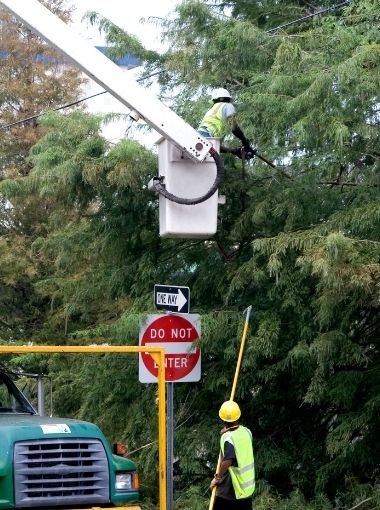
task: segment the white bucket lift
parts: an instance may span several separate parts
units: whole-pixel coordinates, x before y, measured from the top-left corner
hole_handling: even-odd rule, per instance
[[[206,194],[215,181],[217,170],[215,162],[211,155],[208,155],[202,163],[196,163],[189,158],[184,151],[180,150],[166,139],[162,137],[158,140],[159,170],[160,177],[164,178],[163,182],[167,191],[176,196],[189,199],[197,198]],[[183,205],[170,200],[161,195],[159,197],[159,214],[160,236],[166,238],[210,238],[217,232],[218,195],[217,190],[211,197],[200,203],[193,205]],[[208,138],[215,150],[219,153],[220,147],[220,139]]]

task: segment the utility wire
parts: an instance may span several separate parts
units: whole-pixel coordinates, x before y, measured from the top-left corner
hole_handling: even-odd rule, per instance
[[[271,29],[267,30],[266,29],[266,33],[271,33],[284,28],[292,25],[312,18],[316,16],[318,16],[327,12],[338,9],[346,5],[351,3],[351,0],[346,0],[336,5],[335,5],[316,12],[312,14],[299,18],[283,24]]]
[[[47,112],[41,112],[41,113],[34,115],[12,123],[6,125],[0,126],[0,130],[2,130],[7,129],[19,124],[24,123],[37,118],[45,114]],[[56,111],[76,105],[87,100],[98,96],[106,93],[108,91],[102,91],[102,92],[83,98],[71,103],[53,109],[52,111]]]
[[[293,20],[273,28],[266,30],[265,33],[271,33],[281,29],[285,28],[294,24],[299,23],[312,18],[323,14],[327,12],[335,10],[350,4],[352,0],[346,0],[340,3],[316,12],[312,14]],[[107,91],[102,91],[102,92],[80,99],[76,101],[53,109],[52,111],[57,111],[74,106],[88,100],[109,92]],[[37,118],[45,114],[47,112],[43,112],[29,117],[6,125],[0,126],[0,130],[8,129],[16,125],[24,123]],[[162,74],[166,70],[160,70],[145,77],[135,80],[139,82],[157,75]]]
[[[52,109],[52,111],[57,111],[74,106],[88,100],[101,95],[108,93],[108,91],[104,91],[85,97],[71,103]],[[41,112],[32,116],[16,121],[12,123],[0,126],[0,130],[8,129],[16,125],[24,123],[37,118],[45,114],[46,114],[46,110],[45,112]],[[135,81],[139,82],[147,79],[162,73],[166,70],[161,70],[146,76],[138,79]]]

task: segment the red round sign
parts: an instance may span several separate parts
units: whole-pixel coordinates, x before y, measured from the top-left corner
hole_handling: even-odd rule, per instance
[[[165,378],[167,382],[177,381],[189,375],[196,366],[200,358],[200,349],[191,344],[199,338],[198,331],[190,321],[183,317],[178,315],[165,315],[153,320],[145,330],[141,338],[140,345],[152,346],[157,345],[165,347],[166,351],[165,358]],[[141,353],[142,361],[146,368],[154,377],[158,377],[158,368],[152,356],[148,353]]]

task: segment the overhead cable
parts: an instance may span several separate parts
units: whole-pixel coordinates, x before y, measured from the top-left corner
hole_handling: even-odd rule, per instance
[[[7,129],[19,124],[28,122],[29,121],[37,118],[45,114],[47,112],[41,112],[41,113],[22,119],[6,125],[0,126],[0,130],[2,130]],[[83,98],[71,103],[52,109],[52,111],[56,111],[73,106],[92,98],[96,97],[105,93],[106,93],[106,91],[102,91],[102,92]]]
[[[108,91],[103,91],[98,93],[88,96],[67,104],[54,108],[48,111],[57,111],[74,106],[88,100],[101,95],[108,93]],[[48,112],[44,111],[29,117],[4,125],[0,126],[0,130],[8,129],[19,124],[22,124],[42,116]],[[160,70],[147,76],[137,79],[136,81],[139,82],[165,72],[164,70]]]
[[[351,0],[345,0],[345,1],[330,7],[317,11],[314,13],[288,22],[273,28],[265,31],[267,33],[271,33],[281,29],[285,28],[294,24],[299,23],[312,18],[318,16],[327,12],[335,10],[345,6],[351,3]]]

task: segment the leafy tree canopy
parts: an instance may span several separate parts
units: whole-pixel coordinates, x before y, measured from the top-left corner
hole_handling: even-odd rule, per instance
[[[18,23],[5,9],[0,9],[0,40],[1,44],[0,67],[0,182],[7,178],[12,182],[18,178],[28,175],[31,169],[31,164],[28,160],[29,150],[45,132],[35,115],[52,108],[60,106],[78,98],[83,80],[79,71],[69,66],[61,54],[51,48],[22,24]],[[34,236],[46,233],[45,226],[53,204],[36,197],[34,193],[30,193],[19,200],[16,196],[6,196],[0,191],[0,338],[15,338],[28,336],[41,328],[46,303],[33,291],[33,284],[38,277],[38,272],[30,248]],[[49,9],[66,21],[70,20],[70,11],[63,0],[48,0],[44,2]]]
[[[253,429],[259,482],[255,508],[326,510],[359,508],[369,510],[379,505],[379,445],[378,440],[380,400],[379,327],[380,280],[379,131],[379,32],[378,1],[360,0],[281,29],[277,26],[331,6],[333,2],[209,2],[186,0],[177,7],[174,19],[164,20],[163,26],[170,48],[162,55],[147,53],[141,45],[108,24],[102,24],[119,52],[135,47],[150,69],[159,67],[163,94],[174,93],[174,108],[195,127],[208,105],[208,88],[222,85],[232,90],[241,125],[260,152],[276,161],[277,171],[258,161],[243,164],[225,155],[226,178],[222,192],[227,195],[227,204],[220,208],[219,234],[209,241],[176,241],[157,238],[157,199],[146,190],[148,179],[156,173],[156,157],[130,138],[112,147],[100,136],[100,120],[81,113],[45,116],[42,126],[48,133],[34,146],[30,160],[32,168],[28,176],[2,182],[0,190],[7,199],[25,200],[33,193],[53,204],[45,231],[33,237],[32,251],[41,275],[33,286],[51,305],[51,312],[35,338],[55,337],[71,341],[137,343],[140,315],[152,310],[153,283],[185,284],[191,287],[193,311],[202,313],[202,382],[176,388],[175,488],[178,508],[205,508],[208,477],[212,476],[218,448],[217,409],[229,393],[241,331],[241,311],[249,304],[253,306],[252,333],[246,352],[236,397],[241,405],[245,423]],[[48,365],[57,382],[60,411],[99,421],[113,437],[125,436],[141,468],[144,497],[155,501],[155,424],[154,387],[143,388],[137,381],[136,365],[113,357],[69,362],[55,356]],[[120,402],[139,423],[120,416]]]

